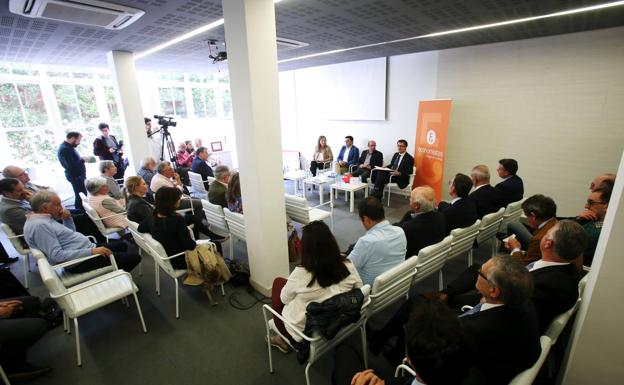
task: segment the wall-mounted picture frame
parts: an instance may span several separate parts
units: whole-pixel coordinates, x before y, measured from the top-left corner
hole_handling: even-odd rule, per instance
[[[212,152],[215,152],[222,151],[222,143],[219,141],[215,142],[211,142],[211,148]]]

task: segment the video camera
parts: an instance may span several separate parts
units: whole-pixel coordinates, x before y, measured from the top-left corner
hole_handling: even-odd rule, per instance
[[[154,119],[158,119],[158,124],[163,127],[175,127],[177,126],[177,122],[172,121],[175,118],[164,116],[154,115]]]

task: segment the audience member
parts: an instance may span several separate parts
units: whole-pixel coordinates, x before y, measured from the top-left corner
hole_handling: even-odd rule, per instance
[[[436,243],[444,239],[446,230],[445,219],[443,214],[435,210],[435,192],[430,186],[420,186],[412,190],[410,198],[410,206],[411,210],[407,212],[396,226],[402,228],[405,234],[407,241],[407,252],[404,259],[416,256],[421,249],[425,247]]]
[[[314,221],[303,227],[301,265],[296,267],[287,279],[279,277],[274,280],[272,290],[272,306],[296,331],[287,326],[275,316],[274,323],[280,335],[274,335],[270,337],[270,343],[284,353],[288,352],[289,346],[282,336],[290,340],[293,344],[303,339],[295,331],[304,332],[306,320],[306,308],[310,302],[322,302],[334,296],[362,286],[362,281],[353,263],[341,255],[337,242],[327,225],[321,221]]]
[[[215,178],[217,179],[210,184],[210,188],[208,194],[208,198],[209,202],[224,207],[228,207],[227,199],[228,183],[230,179],[230,172],[229,168],[225,165],[221,165],[216,167],[215,172]]]
[[[438,210],[444,214],[446,222],[446,234],[448,235],[453,229],[469,227],[475,223],[478,218],[476,206],[472,200],[467,199],[472,186],[472,181],[466,174],[457,173],[453,179],[449,181],[449,194],[452,199],[450,203],[442,202],[438,205]]]
[[[152,205],[145,199],[148,191],[147,183],[139,176],[131,176],[126,179],[125,186],[125,190],[127,194],[126,201],[126,211],[128,220],[132,221],[139,224],[143,222],[146,219],[152,217],[153,209]]]
[[[11,178],[7,178],[0,180],[0,193],[2,196],[0,199],[0,220],[9,226],[17,234],[23,234],[23,227],[26,220],[26,214],[31,210],[30,205],[27,199],[30,195],[26,190],[22,182],[17,179]]]
[[[496,212],[501,208],[501,199],[497,190],[490,185],[490,177],[489,168],[485,165],[476,165],[471,172],[471,178],[475,189],[469,194],[467,199],[471,200],[475,205],[477,209],[478,219],[482,219],[485,215]]]
[[[509,239],[503,244],[510,252],[510,254],[521,261],[526,264],[541,259],[540,243],[543,236],[557,223],[556,214],[556,203],[550,198],[540,194],[536,194],[526,199],[522,204],[522,208],[526,218],[527,225],[533,230],[532,235],[522,223],[518,222],[513,222],[508,225],[508,233],[516,235]]]
[[[317,145],[315,146],[313,158],[310,165],[310,170],[313,176],[316,176],[318,168],[325,169],[328,162],[331,163],[333,160],[333,156],[331,148],[327,145],[327,141],[325,136],[321,135],[318,139]]]
[[[157,173],[153,175],[150,184],[150,188],[154,194],[162,187],[173,187],[177,188],[182,192],[184,188],[179,175],[173,168],[171,163],[167,161],[163,161],[158,164],[157,169]]]
[[[87,193],[84,183],[86,178],[86,172],[85,161],[89,158],[80,156],[76,149],[80,144],[82,136],[79,132],[67,132],[66,139],[59,147],[57,154],[60,163],[65,171],[66,179],[71,183],[75,197],[75,202],[74,206],[77,210],[84,211],[82,200],[79,195],[80,191],[86,195]]]
[[[204,183],[205,189],[209,191],[209,186],[208,177],[215,177],[212,168],[207,164],[208,156],[208,152],[207,148],[203,147],[199,147],[196,152],[196,155],[192,162],[191,167],[191,171],[201,175],[201,179],[205,181]]]
[[[161,160],[162,156],[162,147],[161,138],[152,127],[152,119],[145,117],[144,119],[145,125],[145,129],[148,140],[149,153],[153,159]],[[145,182],[148,184],[149,186],[149,182]]]
[[[243,210],[242,197],[240,185],[239,173],[235,173],[231,175],[228,183],[227,192],[227,206],[230,211],[243,214]]]
[[[615,174],[606,173],[598,176],[591,182],[590,187],[590,191],[594,192],[598,190],[608,190],[612,191],[614,186],[615,180]],[[574,219],[582,225],[587,222],[596,221],[596,214],[591,210],[586,208]]]
[[[383,154],[376,150],[376,143],[374,140],[370,140],[367,145],[369,149],[363,151],[357,163],[357,166],[353,172],[352,175],[356,177],[361,177],[362,182],[366,183],[371,174],[371,170],[376,167],[381,167],[383,163]]]
[[[585,210],[592,213],[591,218],[588,222],[585,218],[579,221],[588,237],[587,246],[583,253],[583,264],[587,266],[591,266],[594,256],[598,240],[602,229],[603,223],[608,207],[612,191],[612,186],[608,183],[604,183],[600,187],[590,192],[585,205]]]
[[[190,168],[192,164],[194,158],[194,154],[190,154],[186,151],[187,147],[185,143],[181,142],[180,144],[179,142],[176,158],[178,166],[186,168]]]
[[[117,200],[122,200],[122,195],[121,190],[118,183],[114,178],[117,173],[117,168],[113,161],[105,160],[100,162],[99,166],[100,176],[105,180],[108,187],[108,195]]]
[[[153,202],[153,193],[150,187],[152,179],[156,174],[157,162],[153,157],[149,156],[142,159],[140,164],[140,168],[137,172],[137,175],[143,179],[147,185],[148,189],[148,193],[146,194],[146,198],[149,202]]]
[[[501,200],[501,206],[505,207],[510,203],[519,201],[523,198],[524,190],[522,179],[516,174],[518,170],[518,162],[514,159],[509,159],[505,158],[500,160],[497,169],[498,174],[503,180],[496,185],[495,188],[498,192]]]
[[[185,141],[186,149],[187,153],[192,154],[195,152],[195,149],[193,145],[192,141],[188,140]]]
[[[140,256],[123,241],[114,241],[102,244],[94,244],[85,236],[75,231],[74,224],[68,211],[62,208],[60,198],[54,192],[42,191],[35,194],[31,200],[32,213],[28,215],[24,228],[26,242],[32,247],[41,250],[46,256],[52,265],[58,264],[86,256],[100,254],[100,257],[90,259],[64,268],[70,272],[81,273],[110,265],[110,257],[113,253],[118,267],[129,272],[140,262]],[[63,224],[56,221],[62,220]]]
[[[353,137],[349,135],[345,137],[345,145],[343,145],[338,155],[335,170],[336,173],[341,174],[348,172],[350,166],[356,164],[358,160],[359,156],[359,149],[353,145]]]
[[[16,166],[10,165],[3,169],[2,175],[6,178],[14,178],[18,180],[23,184],[26,191],[27,195],[26,199],[29,200],[32,195],[37,192],[41,190],[49,189],[49,187],[39,185],[32,183],[28,171]]]
[[[408,144],[406,140],[400,139],[397,143],[398,152],[394,153],[391,163],[385,167],[389,168],[393,171],[378,170],[372,175],[372,179],[374,186],[372,189],[372,196],[374,196],[381,200],[383,196],[385,185],[391,181],[397,183],[398,187],[402,189],[406,187],[409,183],[410,176],[413,172],[414,158],[406,151]]]
[[[127,228],[127,223],[125,217],[125,209],[119,201],[111,197],[109,193],[109,186],[106,179],[99,177],[91,178],[86,181],[86,187],[89,194],[88,197],[88,204],[96,211],[105,227],[110,228],[116,227],[119,228]]]
[[[601,187],[605,187],[602,185],[606,182],[611,184],[611,188],[612,188],[616,178],[616,174],[610,173],[605,173],[600,175],[599,175],[595,178],[592,181],[589,188],[592,192],[593,191]]]
[[[126,165],[123,156],[123,141],[117,141],[114,135],[110,135],[110,129],[107,123],[99,123],[98,128],[102,134],[100,137],[96,138],[93,144],[93,154],[99,157],[100,161],[107,160],[113,161],[117,169],[116,174],[113,175],[114,179],[123,179]]]
[[[366,197],[358,206],[358,212],[361,222],[367,233],[358,240],[347,257],[352,261],[364,283],[372,285],[376,277],[405,260],[407,242],[405,234],[401,228],[391,225],[385,218],[384,207],[376,197]]]

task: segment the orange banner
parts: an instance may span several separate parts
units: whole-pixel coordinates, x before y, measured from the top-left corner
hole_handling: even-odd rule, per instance
[[[420,101],[419,106],[414,156],[415,160],[416,173],[412,187],[427,185],[431,186],[436,192],[436,201],[439,202],[441,198],[447,134],[451,107],[451,100],[433,100],[429,101]]]

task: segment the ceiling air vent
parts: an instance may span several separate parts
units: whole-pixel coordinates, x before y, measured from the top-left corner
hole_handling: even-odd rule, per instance
[[[42,18],[65,22],[75,23],[115,30],[122,29],[133,23],[146,13],[141,10],[97,0],[74,0],[70,1],[54,0],[9,0],[9,8],[12,13],[23,16],[34,18]]]

